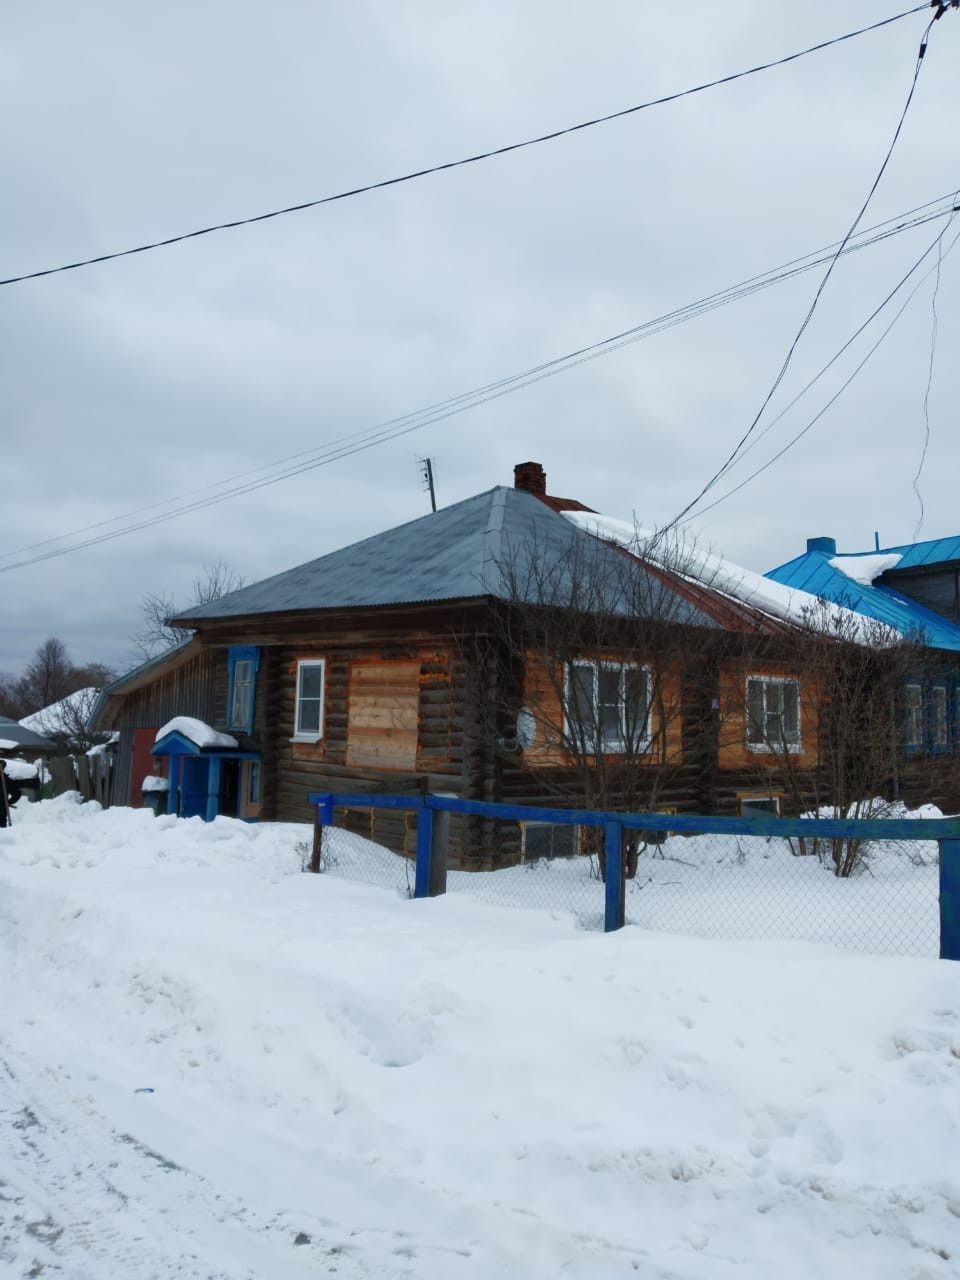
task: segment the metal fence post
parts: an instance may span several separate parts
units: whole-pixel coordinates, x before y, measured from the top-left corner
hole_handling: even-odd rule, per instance
[[[439,896],[446,893],[449,841],[451,822],[450,812],[436,809],[433,813],[433,819],[428,887],[429,897]]]
[[[418,812],[417,829],[415,887],[414,898],[424,898],[430,895],[431,859],[433,841],[434,811],[424,803]]]
[[[623,828],[620,822],[611,821],[605,824],[605,915],[604,928],[607,932],[619,929],[624,926],[625,914],[625,884],[623,872]]]
[[[949,839],[939,841],[939,875],[940,959],[960,960],[960,840]]]

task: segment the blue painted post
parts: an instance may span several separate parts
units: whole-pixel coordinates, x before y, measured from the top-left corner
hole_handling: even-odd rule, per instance
[[[169,786],[167,796],[167,813],[173,815],[177,814],[179,810],[180,770],[182,755],[171,753],[168,757],[168,778]]]
[[[322,866],[322,839],[324,826],[333,826],[333,808],[332,795],[325,793],[318,793],[309,797],[315,804],[314,828],[310,866],[310,873],[320,874]]]
[[[614,821],[605,824],[605,919],[604,928],[607,932],[619,929],[624,925],[625,909],[622,846],[622,823]]]
[[[208,791],[206,803],[205,816],[206,821],[212,821],[218,815],[219,805],[219,794],[221,771],[221,761],[219,757],[212,757],[209,762],[208,771]]]
[[[418,812],[416,856],[416,866],[414,898],[424,898],[429,896],[430,883],[431,854],[433,842],[433,824],[434,814],[433,809],[424,805]]]
[[[939,856],[940,959],[960,960],[960,839],[940,840]]]

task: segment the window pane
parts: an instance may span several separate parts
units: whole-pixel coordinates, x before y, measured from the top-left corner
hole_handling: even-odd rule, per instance
[[[763,682],[758,679],[749,679],[747,683],[747,699],[748,741],[752,743],[763,743],[765,739],[764,694]]]
[[[259,760],[252,760],[249,762],[248,789],[247,801],[251,804],[260,804],[261,772],[261,765]]]
[[[231,727],[245,727],[249,725],[252,687],[248,684],[235,684],[231,720]]]
[[[592,735],[594,720],[594,668],[585,664],[572,664],[569,669],[569,715],[571,727],[583,734]]]
[[[906,686],[906,738],[908,745],[919,746],[922,741],[922,694],[920,685],[911,683]]]
[[[320,737],[322,718],[322,702],[324,687],[324,665],[321,661],[300,662],[298,669],[298,691],[295,731],[298,735]]]
[[[799,685],[792,682],[780,686],[782,697],[783,732],[786,741],[792,745],[799,741]]]
[[[946,710],[946,689],[941,686],[933,686],[932,691],[932,713],[933,745],[942,746],[946,745],[947,739]]]
[[[648,716],[649,712],[648,673],[643,667],[629,667],[624,669],[624,721],[625,737],[634,749],[645,742],[649,736]]]
[[[298,706],[298,712],[296,732],[306,734],[313,733],[318,735],[320,726],[320,710],[321,704],[318,698],[307,701],[301,700]]]
[[[321,698],[323,688],[323,666],[319,664],[300,665],[300,698]]]

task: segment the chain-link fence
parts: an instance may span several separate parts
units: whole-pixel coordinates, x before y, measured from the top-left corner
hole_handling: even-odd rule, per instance
[[[935,841],[876,840],[865,845],[851,876],[836,876],[831,843],[801,854],[797,842],[775,837],[707,835],[674,836],[639,856],[635,877],[626,881],[626,922],[648,929],[724,939],[793,939],[831,943],[850,950],[936,957],[939,948],[938,849]]]
[[[572,914],[580,928],[604,929],[604,886],[597,857],[584,854],[539,857],[526,860],[520,865],[493,871],[449,871],[447,878],[447,892],[466,894],[492,905],[529,908]]]
[[[672,836],[659,843],[639,844],[635,858],[626,857],[625,921],[649,930],[728,939],[792,939],[831,943],[847,949],[879,953],[937,956],[939,944],[937,844],[930,841],[877,841],[866,844],[851,876],[836,876],[831,843],[801,853],[797,842],[779,838],[710,835]],[[530,907],[571,913],[582,928],[603,928],[605,890],[598,853],[539,857],[509,869],[487,872],[449,872],[447,891],[467,894],[497,905]]]
[[[785,823],[766,823],[769,828],[787,829],[787,834],[751,834],[736,833],[730,820],[670,819],[695,834],[681,834],[640,828],[637,819],[625,820],[623,839],[625,923],[649,930],[709,938],[806,940],[864,952],[936,957],[941,949],[939,846],[933,832],[955,842],[957,822],[846,824],[872,830],[868,836],[835,831],[800,837]],[[501,848],[505,865],[496,870],[464,870],[453,864],[446,871],[445,892],[468,895],[491,904],[568,914],[584,929],[611,928],[610,901],[604,877],[605,827],[588,823],[606,815],[581,815],[581,824],[552,820],[517,819],[515,808],[463,802],[462,810],[444,801],[439,808],[481,822],[487,855]],[[320,868],[332,875],[382,886],[412,897],[417,884],[417,825],[432,802],[391,815],[403,855],[341,828],[323,827]],[[703,831],[711,823],[724,830]]]
[[[416,869],[415,858],[402,853],[395,853],[379,843],[341,827],[327,826],[320,829],[320,872],[344,879],[376,886],[394,891],[406,897],[413,897]],[[303,861],[304,870],[309,868],[311,851],[307,851]]]

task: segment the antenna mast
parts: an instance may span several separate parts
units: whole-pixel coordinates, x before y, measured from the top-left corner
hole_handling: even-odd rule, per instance
[[[420,459],[421,476],[423,488],[429,490],[432,512],[435,513],[437,509],[433,468],[433,461],[429,458]]]

